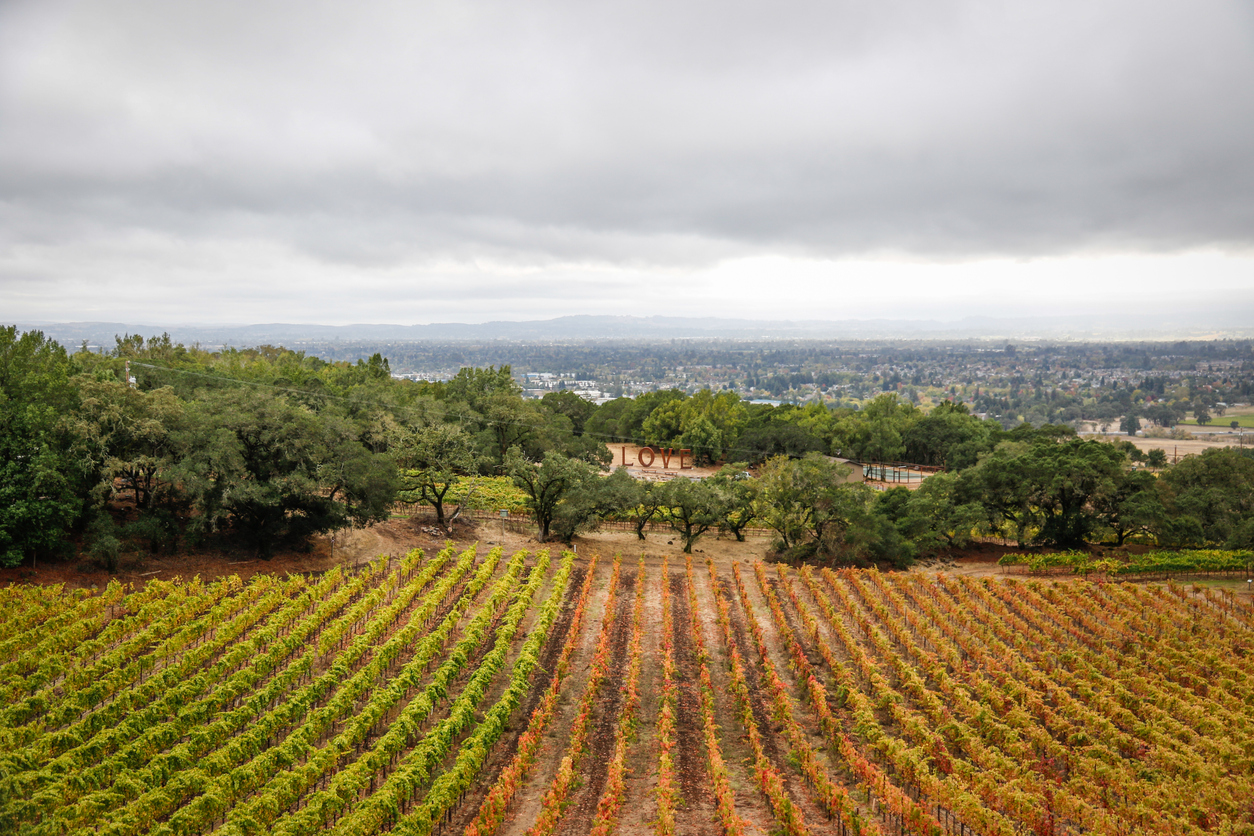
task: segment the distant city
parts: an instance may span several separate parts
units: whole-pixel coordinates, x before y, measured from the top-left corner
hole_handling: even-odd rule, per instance
[[[209,350],[277,345],[329,362],[356,362],[377,353],[388,359],[393,378],[446,381],[464,367],[508,367],[528,399],[565,389],[595,403],[665,389],[730,391],[747,401],[855,407],[886,391],[923,408],[946,399],[967,404],[971,412],[1011,426],[1022,422],[1080,424],[1116,429],[1133,411],[1151,426],[1170,427],[1201,412],[1202,423],[1227,424],[1219,421],[1231,405],[1249,403],[1254,395],[1254,341],[1249,336],[1184,340],[1131,340],[1115,341],[977,336],[926,339],[906,336],[833,339],[778,336],[735,339],[707,334],[735,329],[736,321],[673,318],[571,317],[544,322],[499,324],[498,338],[483,339],[490,326],[416,326],[459,334],[464,338],[397,339],[395,326],[320,326],[274,325],[215,330],[171,329],[171,338]],[[141,326],[83,323],[40,326],[69,350],[109,351],[126,332],[153,336]],[[631,328],[659,335],[594,339],[580,335],[599,327],[606,334]],[[779,332],[804,329],[796,323],[773,323]],[[687,331],[693,337],[660,336]],[[197,336],[219,340],[196,343]]]

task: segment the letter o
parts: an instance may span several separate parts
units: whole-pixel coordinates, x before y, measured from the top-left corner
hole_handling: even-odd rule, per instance
[[[650,467],[654,464],[655,456],[653,449],[650,447],[641,447],[636,454],[639,462],[642,467]],[[648,461],[645,462],[644,455],[647,451],[648,455]]]

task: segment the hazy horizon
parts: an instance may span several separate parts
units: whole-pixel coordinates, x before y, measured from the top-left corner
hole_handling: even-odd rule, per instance
[[[1095,316],[1069,317],[967,317],[951,321],[886,319],[844,320],[787,320],[679,317],[571,316],[540,320],[430,323],[426,324],[360,323],[345,325],[310,323],[193,324],[172,322],[80,322],[34,321],[12,324],[41,331],[71,349],[85,342],[94,346],[111,346],[115,337],[131,334],[151,338],[166,333],[177,342],[207,346],[303,345],[340,343],[370,346],[367,355],[389,344],[505,341],[521,343],[585,343],[660,344],[677,340],[720,342],[802,342],[829,343],[875,341],[892,342],[1005,341],[1074,343],[1242,340],[1254,338],[1254,317],[1248,310],[1217,325],[1214,321],[1184,318],[1167,321],[1151,318],[1110,320]]]

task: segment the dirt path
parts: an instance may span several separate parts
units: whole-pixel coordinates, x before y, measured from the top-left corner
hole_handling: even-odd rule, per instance
[[[735,706],[729,679],[729,653],[716,620],[717,609],[705,567],[694,562],[694,588],[697,598],[704,642],[709,656],[709,668],[715,694],[715,714],[720,733],[719,741],[723,757],[730,774],[730,781],[735,794],[736,813],[746,821],[752,833],[768,834],[775,830],[774,818],[763,794],[759,791],[752,767],[753,754]]]
[[[593,580],[590,599],[585,614],[578,645],[571,658],[569,672],[563,684],[557,713],[544,734],[543,743],[535,764],[518,790],[498,834],[502,836],[520,836],[526,833],[539,814],[543,798],[553,779],[566,749],[574,716],[587,683],[587,676],[605,615],[605,597],[612,570],[612,560],[601,555]],[[494,782],[497,773],[484,771],[481,780],[489,785]],[[523,727],[530,719],[530,714],[516,718],[513,722]],[[581,559],[577,565],[587,572],[587,559]],[[479,811],[476,807],[466,815],[473,817]],[[615,600],[622,596],[621,585]]]
[[[587,566],[577,565],[571,570],[564,605],[557,621],[553,624],[528,695],[511,721],[508,731],[500,740],[485,764],[479,779],[467,794],[447,827],[447,833],[461,833],[474,820],[485,797],[501,771],[514,757],[521,737],[536,707],[551,686],[557,661],[569,635],[574,613],[574,605],[587,573]],[[520,630],[520,637],[525,637],[527,630]]]
[[[669,580],[673,609],[674,651],[678,677],[678,693],[676,719],[676,768],[682,801],[677,812],[677,828],[680,833],[698,836],[714,836],[718,831],[715,823],[715,804],[708,777],[699,692],[699,669],[689,625],[691,616],[685,579],[682,570],[672,573]]]
[[[597,696],[594,710],[595,716],[581,770],[581,782],[557,832],[561,836],[582,836],[589,831],[607,776],[607,766],[613,755],[618,712],[623,700],[623,690],[617,685],[626,672],[627,654],[632,628],[632,611],[638,578],[635,570],[624,569],[621,573],[616,612],[611,643],[610,673]]]
[[[654,790],[657,780],[659,750],[656,731],[662,676],[661,653],[662,615],[661,608],[661,566],[651,567],[646,559],[645,595],[642,616],[641,667],[638,686],[640,705],[637,712],[636,735],[628,750],[624,797],[615,834],[619,836],[645,836],[652,833],[651,823],[657,817],[657,802]]]
[[[764,750],[783,780],[793,803],[802,813],[810,829],[819,832],[829,819],[825,811],[815,804],[805,780],[789,763],[790,746],[780,723],[775,720],[773,708],[767,704],[768,698],[761,674],[762,666],[756,643],[749,633],[747,619],[754,618],[764,626],[766,621],[745,610],[741,604],[734,582],[729,571],[726,577],[720,577],[721,591],[728,603],[733,640],[744,662],[754,720],[762,737]],[[746,578],[746,586],[754,581]]]

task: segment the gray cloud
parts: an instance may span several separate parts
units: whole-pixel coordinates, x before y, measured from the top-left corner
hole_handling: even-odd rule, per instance
[[[837,259],[889,252],[916,259],[1064,256],[1092,252],[1167,253],[1204,247],[1249,254],[1254,248],[1254,97],[1254,15],[1249,4],[1149,2],[991,4],[980,2],[666,3],[258,3],[29,0],[0,8],[0,288],[34,280],[109,282],[96,263],[114,257],[160,294],[178,293],[177,276],[212,277],[214,251],[233,253],[220,267],[282,282],[274,268],[374,271],[379,288],[409,270],[439,283],[440,264],[493,263],[497,292],[513,283],[508,271],[612,265],[635,271],[693,271],[728,258],[768,255]],[[596,293],[551,273],[528,273],[531,299],[560,292],[594,305]]]

